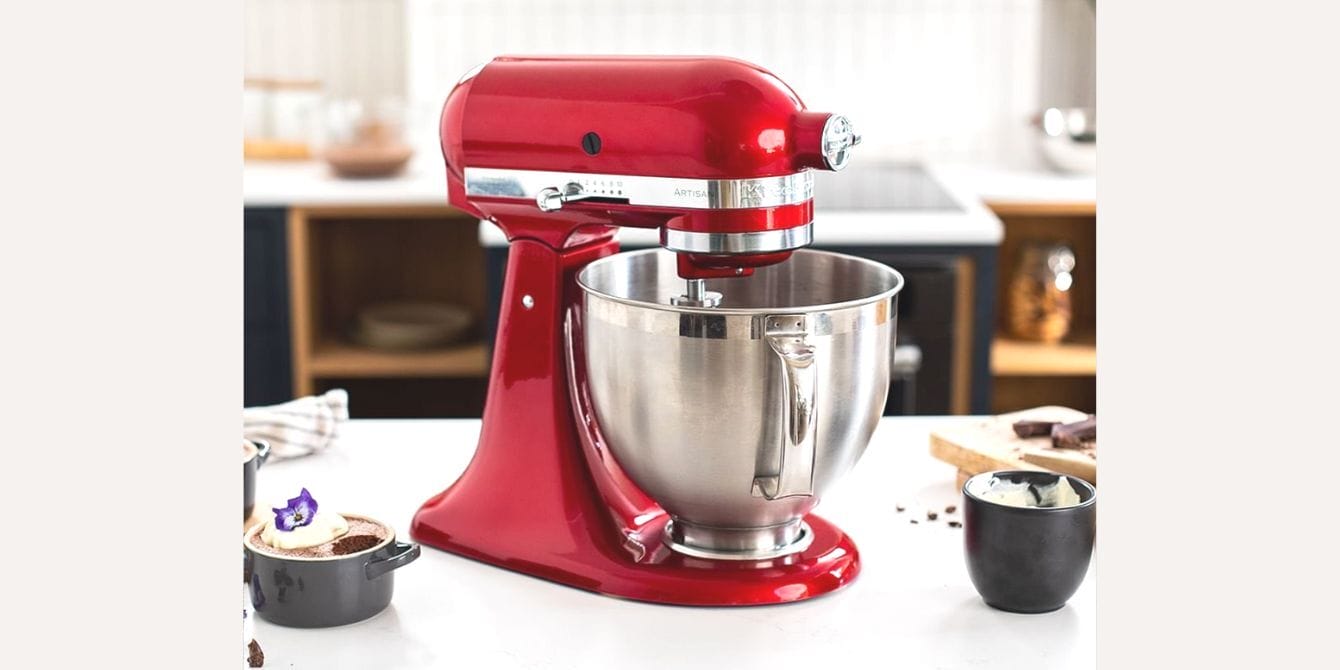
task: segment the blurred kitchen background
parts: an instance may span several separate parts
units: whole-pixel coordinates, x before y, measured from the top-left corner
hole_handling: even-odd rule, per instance
[[[851,117],[864,139],[846,172],[820,175],[816,183],[815,246],[874,258],[901,270],[909,282],[901,300],[895,377],[886,414],[994,413],[1053,403],[1093,412],[1095,403],[1095,5],[1087,0],[245,0],[244,132],[245,314],[245,405],[270,404],[336,387],[349,389],[354,417],[478,416],[482,409],[506,250],[496,231],[448,207],[436,123],[444,97],[464,71],[497,55],[582,53],[726,55],[763,65],[793,87],[810,108]],[[870,234],[825,236],[825,220],[856,222]],[[653,244],[654,236],[623,234],[625,248]]]

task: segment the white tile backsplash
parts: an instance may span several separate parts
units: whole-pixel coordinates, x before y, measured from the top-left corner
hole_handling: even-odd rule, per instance
[[[574,53],[657,54],[717,54],[742,58],[767,67],[796,89],[810,108],[845,113],[858,124],[867,142],[862,151],[907,159],[980,160],[1009,164],[1034,151],[1025,124],[1043,104],[1093,104],[1093,11],[1085,0],[247,0],[247,71],[248,75],[314,76],[326,80],[332,93],[372,98],[403,93],[423,117],[432,118],[451,86],[467,68],[501,54]]]
[[[244,75],[248,77],[308,80],[320,80],[329,97],[358,99],[372,103],[390,98],[404,99],[406,92],[406,6],[404,0],[244,0]]]

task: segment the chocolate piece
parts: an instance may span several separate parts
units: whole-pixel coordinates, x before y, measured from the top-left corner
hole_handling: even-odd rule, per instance
[[[926,516],[928,520],[933,521],[938,518],[938,514],[933,511],[928,511]]]
[[[954,505],[949,505],[944,508],[944,512],[947,514],[953,514],[958,508]]]
[[[369,549],[380,543],[381,539],[376,536],[370,535],[355,535],[343,537],[336,541],[332,547],[332,553],[336,555],[343,555],[355,553]]]
[[[1052,443],[1055,448],[1062,449],[1082,449],[1090,445],[1085,443],[1096,442],[1096,415],[1091,415],[1084,420],[1072,423],[1055,425],[1051,430]]]
[[[963,525],[958,521],[954,521],[950,520],[952,521],[948,521],[948,526],[952,528],[959,528]]]
[[[1045,436],[1051,435],[1054,427],[1060,423],[1052,421],[1022,420],[1015,422],[1012,426],[1015,433],[1018,437],[1023,438]]]
[[[264,654],[256,640],[252,639],[247,646],[248,652],[247,662],[249,667],[254,668],[262,667],[264,663]]]

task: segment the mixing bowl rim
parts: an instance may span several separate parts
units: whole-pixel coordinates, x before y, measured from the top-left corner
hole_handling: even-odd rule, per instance
[[[592,267],[614,262],[617,258],[673,252],[659,248],[649,248],[619,252],[596,260],[583,267],[575,280],[585,295],[592,296],[630,306],[674,313],[702,315],[724,315],[753,316],[764,314],[827,312],[862,307],[894,297],[903,289],[905,282],[903,275],[892,267],[867,258],[825,250],[811,249],[796,249],[794,254],[832,256],[870,266],[892,275],[895,281],[892,287],[872,296],[843,301],[810,305],[798,305],[774,308],[702,307],[674,305],[669,303],[658,303],[616,296],[589,286],[584,279]]]

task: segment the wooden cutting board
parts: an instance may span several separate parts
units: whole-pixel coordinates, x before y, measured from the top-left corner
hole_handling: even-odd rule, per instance
[[[1097,486],[1097,469],[1096,450],[1083,451],[1051,448],[1050,437],[1019,438],[1013,433],[1012,424],[1023,419],[1068,422],[1086,419],[1087,413],[1059,406],[1046,406],[992,417],[978,423],[947,425],[930,433],[930,451],[933,457],[959,467],[958,483],[960,487],[968,477],[984,472],[1008,469],[1047,470],[1077,476]]]

